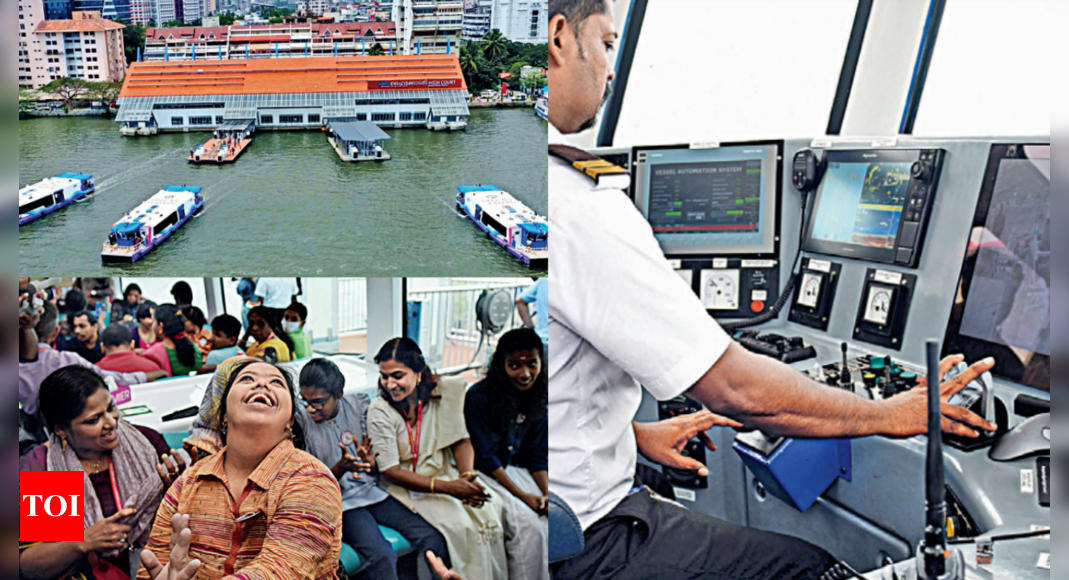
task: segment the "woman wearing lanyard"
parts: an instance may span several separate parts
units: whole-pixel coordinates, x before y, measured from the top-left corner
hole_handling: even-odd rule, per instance
[[[170,565],[186,571],[193,566],[197,580],[290,578],[312,580],[333,580],[338,566],[342,541],[342,505],[340,487],[329,469],[304,450],[304,431],[297,412],[296,397],[290,376],[272,364],[245,360],[232,369],[219,408],[221,450],[193,466],[174,485],[162,501],[148,545],[141,557],[144,565],[138,576],[144,580],[174,580]]]
[[[260,305],[248,313],[248,327],[245,338],[240,343],[247,356],[261,359],[270,363],[283,363],[292,361],[293,344],[287,333],[282,330],[269,309]],[[250,337],[256,341],[252,346],[247,346]]]
[[[438,378],[433,375],[416,343],[410,339],[394,339],[382,347],[375,359],[380,371],[379,395],[371,404],[368,414],[368,429],[386,489],[394,498],[421,516],[446,537],[453,567],[468,580],[506,580],[509,573],[502,519],[503,505],[500,499],[491,497],[480,483],[474,469],[474,451],[466,429],[463,412],[466,381],[458,378]]]
[[[185,452],[172,452],[159,434],[147,428],[132,426],[119,419],[119,413],[105,384],[92,370],[79,367],[66,367],[55,372],[42,383],[40,394],[40,410],[52,434],[49,443],[36,448],[20,461],[20,471],[83,471],[85,475],[84,515],[86,529],[84,542],[33,543],[20,544],[19,578],[33,580],[57,580],[69,578],[116,580],[131,577],[131,550],[145,546],[163,494],[191,462]]]

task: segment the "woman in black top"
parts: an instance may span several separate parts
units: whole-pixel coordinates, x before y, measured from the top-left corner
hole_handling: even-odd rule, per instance
[[[545,359],[544,344],[532,329],[519,329],[506,333],[500,340],[486,379],[471,388],[466,397],[465,416],[469,433],[476,453],[475,467],[485,475],[480,479],[494,489],[506,504],[506,527],[512,527],[512,537],[523,538],[526,545],[519,550],[509,549],[510,578],[548,579],[548,470],[548,375],[543,370]],[[521,555],[524,561],[518,561],[513,557]],[[531,557],[541,552],[542,557]]]

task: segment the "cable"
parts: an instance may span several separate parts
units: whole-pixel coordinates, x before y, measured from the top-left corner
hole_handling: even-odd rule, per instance
[[[1045,530],[1016,534],[1011,534],[1000,536],[994,536],[990,538],[991,543],[1002,541],[1006,541],[1037,538],[1050,535],[1050,530]],[[971,538],[967,539],[952,540],[947,543],[951,545],[960,545],[973,544],[977,542],[979,538]]]
[[[801,222],[798,240],[799,246],[790,273],[789,279],[777,301],[767,313],[750,319],[727,324],[721,324],[722,328],[730,334],[736,331],[747,329],[764,324],[776,318],[789,301],[795,289],[799,277],[797,271],[801,259],[804,233],[807,219],[806,213],[808,198],[808,193],[802,193],[801,202]]]

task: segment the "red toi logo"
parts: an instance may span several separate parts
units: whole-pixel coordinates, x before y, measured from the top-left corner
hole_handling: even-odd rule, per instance
[[[75,542],[84,542],[84,472],[20,472],[20,541]]]

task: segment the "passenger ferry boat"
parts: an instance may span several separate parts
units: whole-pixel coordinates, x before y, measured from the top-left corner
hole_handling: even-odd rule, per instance
[[[95,192],[95,186],[92,181],[93,176],[88,174],[65,173],[46,179],[36,184],[21,189],[19,193],[19,223],[20,227],[57,211],[90,195]]]
[[[548,88],[541,93],[536,103],[535,111],[538,116],[544,120],[548,121]]]
[[[512,195],[493,185],[481,186],[458,186],[457,206],[469,219],[493,241],[504,248],[514,257],[530,268],[548,268],[548,224],[546,219],[540,216],[517,200]]]
[[[202,188],[189,186],[168,186],[142,204],[113,226],[107,240],[104,244],[101,257],[104,262],[135,262],[163,243],[183,226],[194,215],[203,209],[204,199],[201,194]]]

